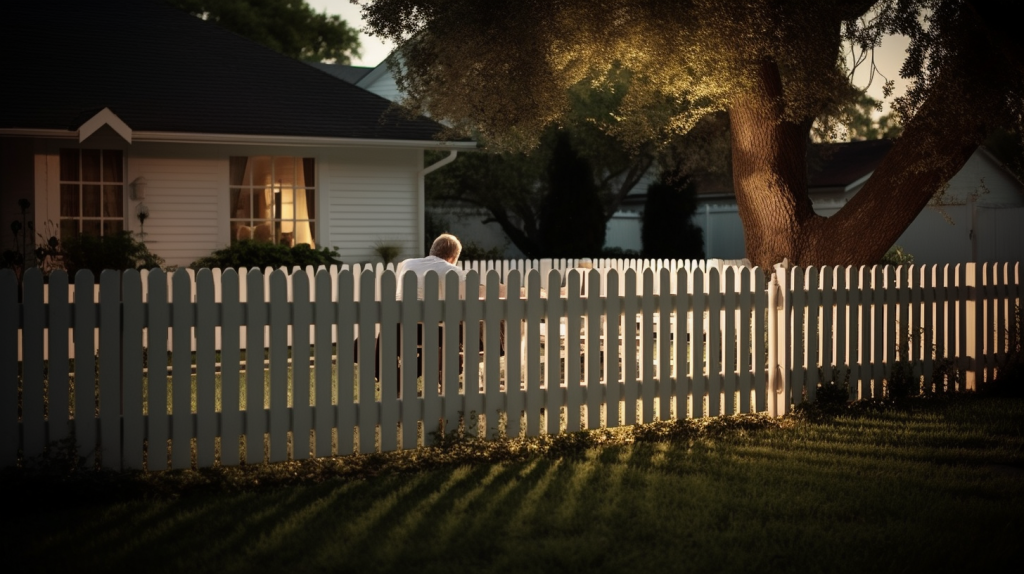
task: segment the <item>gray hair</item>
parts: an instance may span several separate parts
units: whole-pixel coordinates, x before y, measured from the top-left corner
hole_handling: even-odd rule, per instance
[[[431,246],[429,254],[451,262],[457,261],[462,249],[460,241],[453,234],[445,233],[436,238]]]

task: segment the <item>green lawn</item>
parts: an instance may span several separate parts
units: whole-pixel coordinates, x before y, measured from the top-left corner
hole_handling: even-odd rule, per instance
[[[414,465],[412,455],[363,457],[361,470],[338,477],[313,473],[308,481],[281,478],[291,472],[309,472],[310,463],[263,470],[278,480],[277,486],[255,486],[252,473],[240,487],[213,486],[145,490],[146,495],[92,498],[91,489],[75,483],[59,503],[33,491],[27,499],[16,490],[25,485],[8,477],[4,544],[20,571],[270,572],[756,572],[864,572],[1017,571],[1024,556],[1024,399],[918,400],[910,410],[869,411],[825,422],[797,421],[758,429],[711,432],[664,442],[630,442],[631,438],[653,437],[666,427],[642,429],[576,452],[548,448],[547,454],[506,456],[504,462],[465,462],[455,449]],[[166,477],[187,484],[188,472]],[[14,500],[26,510],[13,513]]]

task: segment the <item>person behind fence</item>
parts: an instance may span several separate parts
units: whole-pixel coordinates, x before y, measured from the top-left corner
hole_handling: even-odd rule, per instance
[[[459,276],[460,296],[465,296],[466,271],[456,266],[463,247],[457,237],[449,233],[443,233],[433,241],[427,257],[408,259],[399,264],[397,276],[396,300],[401,300],[403,295],[402,288],[405,274],[411,272],[417,276],[417,299],[423,299],[426,273],[433,271],[439,275],[439,295],[443,298],[445,274],[452,272]],[[422,355],[421,351],[423,342],[422,323],[417,328],[417,376],[422,376]],[[505,335],[504,320],[499,331],[499,351],[502,356],[505,352]],[[444,338],[443,334],[444,326],[439,326],[438,336],[439,354],[439,366],[441,362]],[[379,340],[378,346],[376,375],[379,381],[380,374]],[[462,345],[463,337],[460,332],[460,373],[462,368]],[[505,287],[502,283],[499,287],[499,296],[504,298],[506,294]],[[481,351],[483,346],[484,325],[480,323]],[[481,284],[479,296],[482,298],[485,294],[485,286]],[[401,340],[401,324],[398,327],[399,341]]]

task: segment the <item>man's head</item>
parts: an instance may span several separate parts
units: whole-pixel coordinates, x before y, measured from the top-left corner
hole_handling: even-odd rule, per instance
[[[461,253],[462,247],[458,239],[453,235],[445,233],[436,238],[431,247],[429,254],[445,260],[452,264],[456,263]]]

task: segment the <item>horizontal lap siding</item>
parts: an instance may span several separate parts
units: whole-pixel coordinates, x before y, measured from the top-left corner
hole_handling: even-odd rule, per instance
[[[401,257],[420,256],[417,252],[420,224],[418,197],[422,152],[415,150],[388,151],[346,150],[328,159],[325,163],[322,173],[326,212],[326,219],[321,218],[322,225],[326,225],[326,246],[337,248],[343,261],[350,263],[377,260],[373,250],[376,243],[390,243],[400,245]]]
[[[219,231],[227,225],[220,207],[222,196],[227,193],[227,158],[208,159],[172,158],[130,158],[128,182],[141,175],[148,181],[144,203],[148,206],[150,215],[145,223],[146,243],[153,252],[164,258],[167,264],[184,266],[222,246]],[[137,232],[140,226],[134,212],[139,202],[130,200],[129,226]]]

